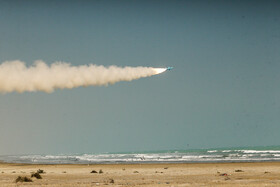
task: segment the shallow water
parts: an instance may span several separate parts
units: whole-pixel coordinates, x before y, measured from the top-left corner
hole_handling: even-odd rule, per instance
[[[183,163],[202,162],[250,162],[273,161],[280,161],[280,146],[275,146],[273,147],[260,147],[238,148],[208,149],[186,150],[161,151],[139,152],[117,153],[85,154],[69,154],[47,155],[40,154],[34,155],[12,155],[0,156],[0,160],[5,162],[18,163],[50,164],[79,164],[102,163],[174,163],[178,162]]]

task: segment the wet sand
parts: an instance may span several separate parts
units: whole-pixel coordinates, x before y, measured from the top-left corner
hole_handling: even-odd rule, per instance
[[[115,164],[101,165],[97,164],[91,165],[47,165],[25,164],[16,164],[0,163],[0,186],[6,187],[7,186],[60,186],[58,187],[75,186],[175,186],[249,186],[280,186],[280,162],[263,162],[261,163],[211,163],[203,164],[199,163],[187,164]],[[42,179],[32,178],[33,182],[21,182],[15,183],[15,179],[19,176],[25,176],[30,177],[32,172],[33,173],[39,169],[44,170],[45,173],[41,174]],[[93,169],[98,173],[90,173]],[[103,171],[103,173],[99,173],[99,169]]]

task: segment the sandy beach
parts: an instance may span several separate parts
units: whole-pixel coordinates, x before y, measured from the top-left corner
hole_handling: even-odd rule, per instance
[[[280,186],[280,162],[263,162],[261,163],[210,163],[204,164],[200,163],[186,164],[123,164],[93,165],[47,165],[25,164],[20,164],[0,163],[0,186],[17,186],[21,185],[28,186],[106,186],[190,186]],[[25,176],[30,178],[32,173],[36,173],[39,168],[45,172],[41,174],[42,179],[31,178],[33,182],[20,182],[16,183],[15,181],[18,176]],[[97,173],[91,173],[94,169]],[[101,169],[103,171],[99,173]]]

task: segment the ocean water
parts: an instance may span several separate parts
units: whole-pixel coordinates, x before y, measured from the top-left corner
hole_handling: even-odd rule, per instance
[[[127,163],[131,164],[136,163],[189,163],[222,162],[251,162],[274,161],[280,161],[280,146],[275,146],[271,147],[258,147],[236,148],[203,149],[183,150],[161,151],[139,152],[115,153],[87,154],[68,154],[46,155],[42,154],[30,155],[6,155],[0,156],[0,160],[4,162],[15,163],[47,164],[96,164],[100,163],[104,164],[109,163]]]

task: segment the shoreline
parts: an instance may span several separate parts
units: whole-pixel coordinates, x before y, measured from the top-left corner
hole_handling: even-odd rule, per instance
[[[279,163],[280,165],[280,161],[278,160],[272,161],[274,160],[254,161],[240,161],[226,162],[228,161],[222,162],[212,162],[214,161],[206,162],[117,162],[113,163],[113,162],[108,163],[104,162],[99,162],[93,163],[95,162],[89,163],[32,163],[14,162],[7,162],[0,160],[0,165],[3,164],[7,164],[12,165],[12,164],[31,165],[79,165],[83,166],[92,165],[169,165],[194,164],[237,164],[245,164],[264,163]]]
[[[146,164],[150,164],[154,165],[159,164],[197,164],[231,164],[254,163],[280,163],[280,160],[274,160],[276,161],[271,160],[257,161],[240,161],[226,162],[228,161],[222,162],[212,162],[214,161],[206,162],[207,161],[203,162],[118,162],[112,163],[114,162],[103,163],[99,162],[93,163],[95,162],[89,163],[32,163],[14,162],[6,162],[2,160],[0,160],[0,164],[18,164],[37,165],[131,165]]]
[[[133,164],[32,164],[6,163],[0,162],[0,186],[14,186],[21,183],[15,183],[15,179],[19,176],[31,177],[31,173],[36,173],[39,169],[45,171],[42,175],[42,179],[31,178],[34,182],[24,182],[24,186],[105,186],[109,185],[118,186],[204,186],[266,186],[280,186],[280,162],[228,163],[159,163],[153,164],[149,163]],[[91,173],[94,169],[97,173]]]

